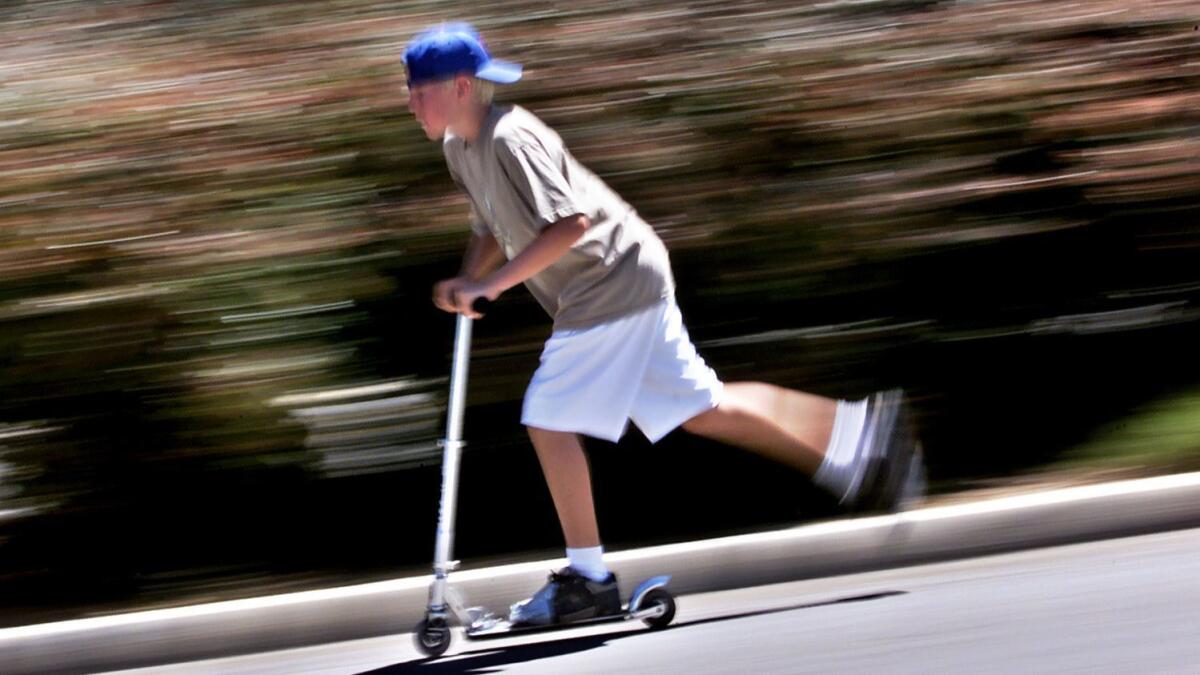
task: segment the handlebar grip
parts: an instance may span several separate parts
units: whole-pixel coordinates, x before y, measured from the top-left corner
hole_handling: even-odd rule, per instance
[[[478,297],[472,302],[471,307],[473,311],[481,315],[486,315],[490,310],[493,304],[493,302],[485,297]]]

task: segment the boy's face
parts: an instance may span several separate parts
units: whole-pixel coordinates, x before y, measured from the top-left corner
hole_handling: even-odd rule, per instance
[[[442,139],[447,129],[456,119],[461,103],[456,80],[433,81],[409,85],[409,96],[408,107],[422,127],[429,139],[434,140]]]

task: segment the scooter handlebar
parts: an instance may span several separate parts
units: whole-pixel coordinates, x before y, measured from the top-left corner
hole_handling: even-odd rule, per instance
[[[493,304],[493,302],[485,297],[480,296],[472,301],[471,308],[473,311],[481,315],[486,315],[490,310]]]

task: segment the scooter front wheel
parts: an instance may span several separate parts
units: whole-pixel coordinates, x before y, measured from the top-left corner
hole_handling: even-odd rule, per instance
[[[451,633],[450,628],[444,618],[426,617],[416,627],[414,634],[415,647],[423,654],[431,658],[435,658],[445,653],[451,642]]]

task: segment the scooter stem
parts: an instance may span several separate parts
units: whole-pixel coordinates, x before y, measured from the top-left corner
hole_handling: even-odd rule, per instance
[[[443,440],[442,488],[436,537],[433,569],[435,578],[430,590],[430,610],[437,612],[444,611],[446,600],[446,578],[452,567],[451,561],[462,442],[462,429],[469,361],[472,326],[472,319],[458,313],[457,319],[447,418],[446,436]]]

